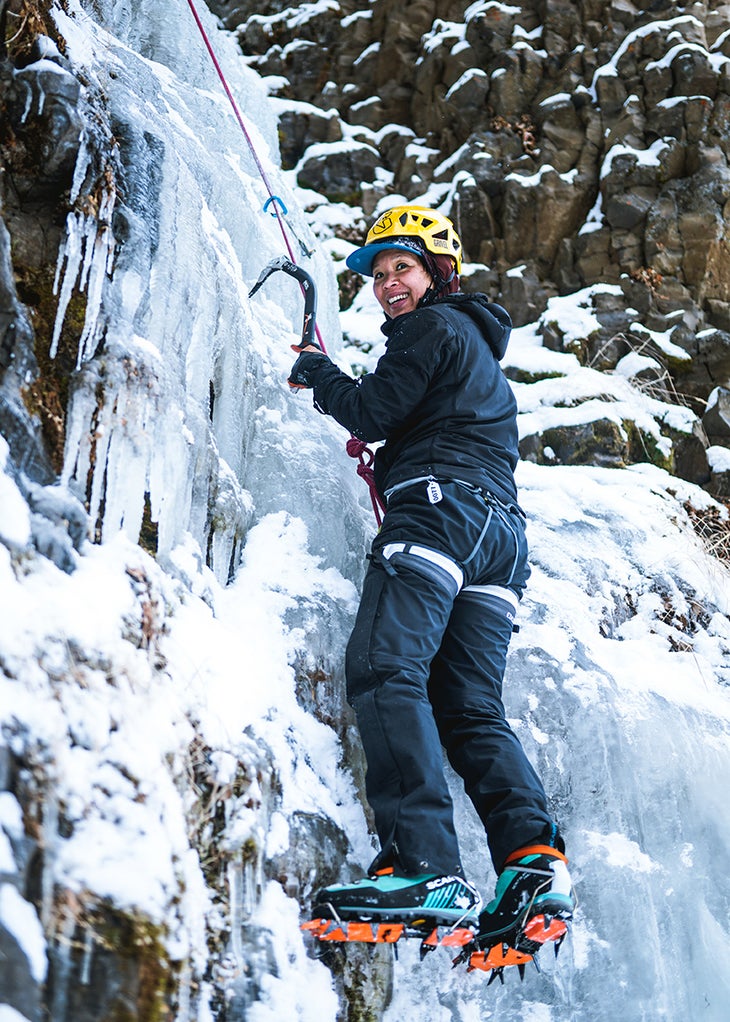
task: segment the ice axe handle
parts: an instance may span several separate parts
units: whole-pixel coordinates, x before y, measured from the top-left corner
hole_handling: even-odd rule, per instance
[[[253,296],[272,273],[278,270],[282,270],[299,281],[304,298],[304,314],[301,339],[299,343],[300,348],[304,348],[308,345],[313,345],[321,349],[315,338],[316,322],[316,291],[314,282],[311,276],[304,270],[285,256],[281,256],[269,262],[260,275],[256,283],[249,293],[249,297]]]

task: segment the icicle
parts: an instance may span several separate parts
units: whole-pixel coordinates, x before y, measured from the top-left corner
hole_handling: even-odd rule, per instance
[[[33,95],[32,94],[32,90],[26,86],[26,99],[24,108],[20,120],[20,124],[23,125],[26,123],[31,111]]]
[[[66,239],[60,248],[53,290],[59,297],[49,357],[55,358],[67,309],[75,287],[87,292],[87,303],[84,325],[78,348],[77,368],[94,355],[98,339],[98,320],[101,307],[103,282],[112,269],[115,241],[110,224],[114,202],[114,194],[105,190],[98,216],[91,216],[75,211],[69,213],[66,222]]]
[[[50,1006],[50,1017],[56,1019],[62,1019],[67,1017],[67,1010],[69,983],[72,973],[73,938],[76,927],[76,917],[71,905],[67,903],[62,909],[60,922],[57,926],[53,950],[53,969],[52,1002]]]
[[[88,926],[85,932],[83,957],[79,982],[83,985],[88,985],[90,980],[91,966],[93,947],[94,942],[92,928]]]
[[[83,245],[79,228],[81,219],[78,213],[72,212],[67,215],[66,226],[66,237],[59,250],[56,272],[53,288],[53,294],[59,294],[59,299],[49,355],[55,358],[65,316],[77,277]],[[64,262],[66,263],[66,271],[63,277],[63,283],[59,292],[59,282]]]
[[[242,887],[241,910],[242,921],[248,920],[252,917],[256,902],[257,876],[257,871],[255,862],[248,858],[243,865],[242,878]]]
[[[84,326],[80,340],[77,368],[95,354],[98,338],[97,326],[102,300],[102,288],[107,275],[111,273],[115,246],[115,241],[111,228],[111,221],[115,200],[114,192],[106,189],[102,195],[102,201],[99,209],[95,232],[91,244],[87,241],[84,261],[79,282],[79,289],[87,292],[87,304]],[[91,230],[87,233],[87,238],[91,236]]]
[[[59,249],[53,291],[59,298],[50,348],[50,357],[55,358],[66,313],[75,288],[87,294],[85,318],[78,349],[77,368],[95,354],[98,338],[98,323],[102,302],[102,290],[105,279],[111,272],[116,244],[111,225],[116,198],[113,182],[107,177],[100,186],[98,210],[92,214],[75,208],[68,215],[66,221],[66,237]],[[70,193],[70,204],[74,204],[80,199],[92,160],[85,133],[83,132]],[[86,196],[88,206],[93,204],[93,196]]]
[[[48,932],[51,926],[54,910],[55,861],[60,840],[58,824],[59,820],[59,808],[56,790],[49,785],[45,798],[43,828],[43,839],[44,857],[41,878],[41,899],[40,916],[44,931]]]
[[[87,142],[88,141],[86,131],[83,129],[81,137],[79,150],[77,155],[73,178],[70,192],[69,201],[71,205],[75,204],[79,196],[91,163],[91,154]]]
[[[91,522],[96,522],[104,496],[104,481],[115,398],[114,392],[109,393],[110,387],[103,388],[104,398],[102,405],[98,404],[97,387],[92,384],[99,378],[95,377],[77,389],[69,408],[66,436],[66,455],[61,477],[61,484],[73,489],[72,480],[76,480],[81,491],[85,491],[87,479],[91,476],[91,490],[88,507]]]
[[[242,863],[238,861],[233,861],[228,864],[227,873],[229,892],[229,903],[231,934],[231,953],[235,960],[237,974],[243,968],[244,958],[242,938],[243,914],[242,904],[243,874]]]

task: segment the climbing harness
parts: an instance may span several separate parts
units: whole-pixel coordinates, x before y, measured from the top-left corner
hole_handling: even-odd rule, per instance
[[[299,347],[303,348],[309,344],[318,344],[323,352],[327,350],[316,322],[316,295],[314,282],[309,274],[297,265],[285,226],[288,210],[281,198],[274,193],[235,99],[199,15],[193,0],[187,0],[191,12],[247,144],[262,181],[268,194],[263,210],[276,218],[280,228],[288,256],[272,260],[264,269],[250,292],[249,297],[256,292],[273,271],[282,270],[298,280],[304,297],[305,307],[301,341]],[[358,459],[357,472],[368,485],[377,525],[380,526],[385,505],[376,489],[372,464],[374,455],[364,443],[352,436],[346,445],[347,455]],[[289,223],[289,228],[297,239],[303,254],[309,257],[312,253],[297,236]]]

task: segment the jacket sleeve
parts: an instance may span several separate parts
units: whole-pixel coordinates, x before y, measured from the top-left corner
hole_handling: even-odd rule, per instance
[[[367,442],[383,440],[405,422],[426,393],[444,358],[454,336],[453,329],[441,318],[424,309],[408,314],[390,335],[386,352],[379,360],[373,372],[354,380],[330,362],[318,369],[314,378],[314,402],[320,411],[331,416],[358,438]]]

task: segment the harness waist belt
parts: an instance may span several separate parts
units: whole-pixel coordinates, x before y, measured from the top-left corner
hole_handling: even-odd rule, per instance
[[[384,495],[387,502],[396,493],[403,489],[425,481],[433,481],[445,483],[452,482],[480,496],[488,503],[492,503],[508,512],[517,514],[526,521],[526,515],[523,509],[514,501],[507,501],[497,496],[487,489],[478,485],[454,478],[437,477],[430,475],[410,478],[398,483],[386,490]]]

